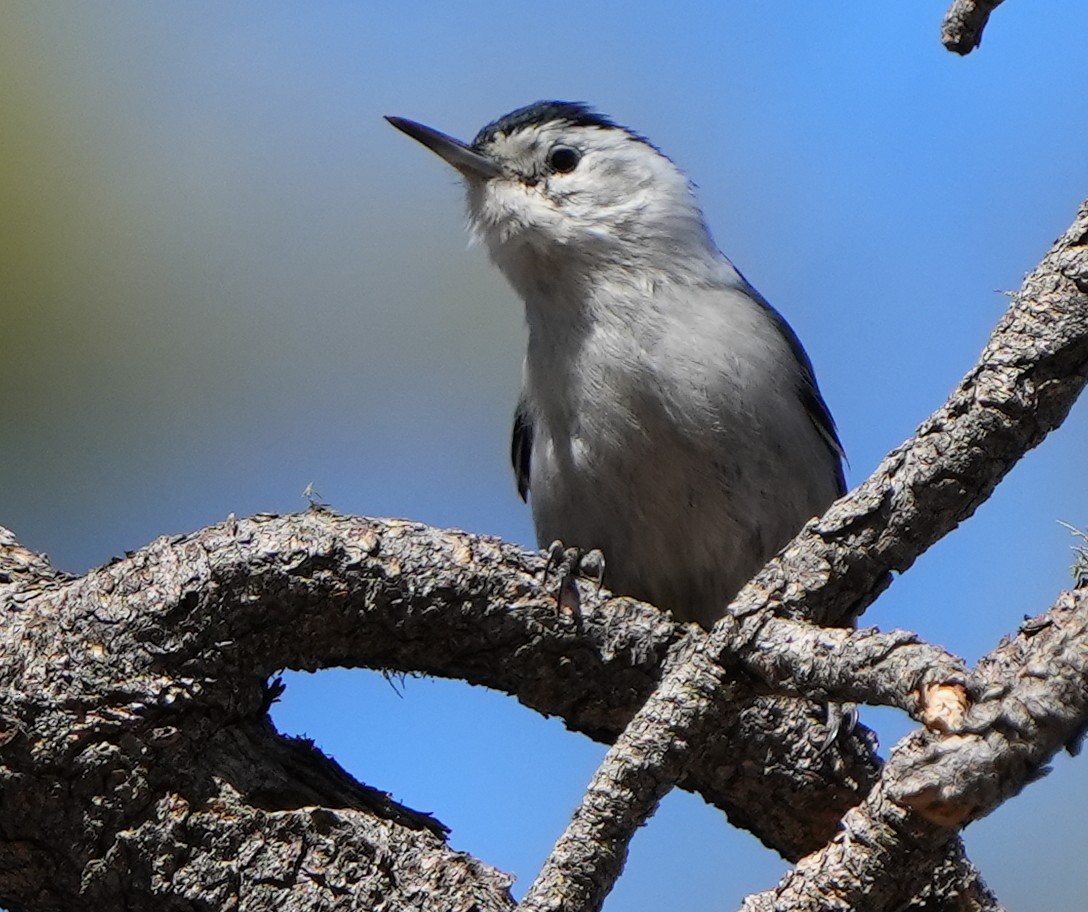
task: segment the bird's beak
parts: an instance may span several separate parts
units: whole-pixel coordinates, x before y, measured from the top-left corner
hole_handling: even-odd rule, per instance
[[[487,179],[498,176],[501,172],[497,165],[486,157],[478,153],[465,143],[439,131],[414,121],[395,116],[385,116],[386,120],[395,127],[433,151],[467,178]]]

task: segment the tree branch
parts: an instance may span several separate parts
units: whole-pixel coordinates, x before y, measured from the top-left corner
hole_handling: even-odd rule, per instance
[[[875,790],[844,818],[842,833],[825,848],[802,861],[775,889],[749,898],[742,907],[747,912],[823,912],[894,909],[923,884],[925,873],[963,825],[987,813],[1045,772],[1042,765],[1064,746],[1075,750],[1088,724],[1088,588],[1064,593],[1049,612],[1024,624],[1018,635],[981,660],[971,677],[969,689],[977,698],[957,732],[939,737],[919,729],[896,746]]]
[[[990,15],[1004,0],[955,0],[946,13],[942,25],[941,43],[949,50],[962,55],[968,54],[980,45],[983,31]]]
[[[601,738],[614,738],[649,693],[670,650],[685,648],[689,634],[655,609],[628,599],[604,598],[584,586],[579,613],[565,616],[539,585],[543,559],[497,541],[398,521],[369,521],[313,510],[300,516],[231,520],[189,536],[164,538],[79,580],[58,582],[47,561],[20,548],[9,534],[0,540],[0,563],[13,570],[0,590],[4,618],[0,680],[33,697],[0,703],[0,758],[8,772],[4,792],[10,805],[40,808],[16,819],[39,820],[43,803],[72,824],[70,829],[20,830],[20,843],[52,844],[57,855],[0,866],[0,895],[26,899],[26,875],[35,870],[70,902],[108,895],[94,892],[130,880],[162,853],[194,852],[177,844],[171,809],[205,803],[212,793],[242,845],[280,839],[252,809],[302,818],[294,823],[304,842],[311,823],[300,809],[309,804],[356,811],[441,836],[442,826],[355,782],[301,741],[278,741],[262,726],[265,676],[280,667],[315,668],[334,663],[439,673],[496,686]],[[878,771],[863,731],[823,752],[820,706],[755,697],[762,685],[740,677],[736,689],[746,708],[723,719],[723,736],[692,765],[686,782],[750,827],[779,841],[793,858],[827,841],[843,811],[860,799]],[[141,761],[115,783],[119,789],[162,795],[151,820],[144,801],[91,828],[87,821],[118,801],[103,772],[100,792],[89,793],[90,819],[72,806],[71,791],[26,773],[15,775],[12,757],[32,742],[62,770],[74,745],[142,743]],[[89,831],[99,846],[124,841],[125,852],[97,859],[93,881],[75,873],[66,886],[50,876],[67,849],[77,854]],[[125,894],[134,907],[160,902],[174,889],[148,875],[140,892]],[[738,647],[738,657],[765,674],[758,636]],[[767,629],[807,638],[805,625],[771,619]],[[812,630],[817,635],[869,637],[869,633]],[[241,862],[228,853],[218,860],[221,871]],[[797,673],[819,681],[829,674],[819,668]],[[118,755],[106,750],[96,761],[109,768]],[[49,655],[67,656],[61,669],[43,660]],[[873,640],[893,647],[901,638],[893,634]]]
[[[222,695],[209,684],[202,685],[200,701],[219,700],[229,710],[241,683],[255,689],[251,699],[261,700],[260,681],[283,666],[310,670],[331,665],[438,674],[501,689],[542,713],[562,716],[569,726],[604,740],[614,739],[655,685],[667,653],[686,635],[661,612],[629,599],[605,598],[583,586],[582,607],[575,617],[558,612],[551,594],[540,587],[543,559],[496,540],[399,521],[366,520],[315,510],[299,516],[234,519],[187,536],[164,538],[67,586],[46,592],[21,618],[46,614],[56,623],[59,609],[100,621],[104,629],[89,631],[96,643],[109,637],[111,653],[119,655],[135,644],[145,663],[187,678],[222,682]],[[862,796],[878,770],[863,737],[842,743],[843,751],[817,756],[821,736],[809,731],[823,714],[816,704],[782,719],[782,744],[764,740],[750,757],[735,745],[713,748],[689,784],[739,816],[757,818],[760,804],[781,805],[772,796],[799,791],[802,810],[828,800],[840,813]],[[760,836],[794,858],[822,844],[831,832],[827,813],[806,815],[795,806],[772,812],[770,828],[752,822]],[[735,738],[744,739],[753,726],[767,738],[769,700],[762,700],[730,725]],[[755,780],[741,771],[773,747],[777,764]],[[71,637],[71,651],[79,656],[78,633]],[[39,635],[47,642],[54,634],[44,627]]]
[[[940,648],[920,641],[916,634],[900,630],[883,633],[874,629],[821,628],[804,622],[768,617],[754,630],[746,630],[731,614],[726,622],[735,628],[722,634],[729,637],[728,654],[723,656],[723,663],[754,676],[773,693],[829,702],[850,702],[897,707],[929,727],[945,731],[959,724],[966,701],[963,689],[968,674],[962,660]]]
[[[667,655],[689,635],[656,609],[628,599],[604,599],[585,586],[581,611],[563,615],[540,585],[543,558],[497,541],[398,521],[369,521],[313,510],[299,516],[230,520],[188,536],[165,538],[74,581],[62,576],[4,532],[0,540],[0,785],[8,814],[0,814],[0,903],[44,908],[127,904],[135,909],[158,908],[172,896],[221,904],[262,887],[250,857],[263,840],[280,854],[284,828],[297,835],[298,854],[328,837],[396,872],[401,852],[463,873],[462,892],[434,899],[435,904],[484,890],[480,909],[510,906],[502,877],[444,848],[441,825],[354,781],[303,741],[277,739],[267,727],[265,678],[279,668],[343,665],[440,674],[494,686],[599,738],[613,739],[652,689]],[[863,733],[822,755],[811,731],[822,715],[817,705],[796,703],[788,715],[766,697],[730,721],[729,736],[745,744],[750,730],[760,733],[750,748],[716,744],[692,770],[688,783],[796,858],[826,841],[838,816],[867,790],[878,769]],[[287,892],[305,882],[304,896],[285,909],[317,908],[323,901],[353,909],[351,895],[305,881],[301,867],[276,876]],[[389,908],[414,908],[412,896],[397,896],[396,882],[378,878],[372,890],[386,890]],[[191,859],[169,877],[152,874],[162,856]],[[314,820],[310,806],[324,806],[337,815],[334,836],[319,832],[331,817]],[[223,834],[216,860],[197,861],[215,830]],[[791,807],[777,797],[797,794]]]
[[[1017,460],[1062,421],[1085,384],[1088,363],[1088,201],[1025,283],[991,336],[981,358],[941,409],[923,424],[915,436],[888,455],[870,478],[806,527],[738,596],[728,612],[736,617],[770,613],[827,623],[843,620],[869,603],[884,586],[888,570],[904,571],[928,547],[973,513]],[[728,680],[722,670],[733,620],[724,620],[692,648],[690,659],[675,665],[605,757],[584,798],[523,903],[525,910],[593,910],[598,908],[620,872],[633,831],[647,819],[710,734],[716,695]]]
[[[306,742],[278,737],[266,720],[263,680],[247,676],[232,680],[218,679],[201,643],[202,628],[184,608],[195,603],[195,585],[216,589],[215,581],[202,578],[192,539],[159,540],[151,548],[75,582],[61,576],[42,558],[23,549],[5,529],[0,534],[0,604],[3,620],[0,654],[0,901],[7,906],[41,909],[231,907],[245,895],[248,908],[324,909],[332,899],[343,907],[446,910],[459,891],[483,909],[510,909],[509,878],[446,846],[441,825],[356,782]],[[227,591],[208,596],[231,626],[237,619]],[[422,896],[403,895],[405,882]],[[238,644],[217,643],[227,653]]]
[[[918,749],[904,750],[894,755],[884,774],[890,798],[938,824],[959,827],[988,813],[1046,772],[1042,765],[1063,747],[1077,754],[1088,723],[1088,587],[1065,592],[1050,611],[1022,624],[1019,633],[981,660],[967,684],[975,698],[962,725],[946,738],[916,737]]]

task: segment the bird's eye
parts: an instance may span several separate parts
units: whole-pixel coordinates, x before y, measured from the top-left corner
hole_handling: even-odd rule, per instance
[[[548,164],[550,168],[559,173],[569,173],[575,169],[581,158],[581,152],[568,146],[558,145],[551,149],[548,155]]]

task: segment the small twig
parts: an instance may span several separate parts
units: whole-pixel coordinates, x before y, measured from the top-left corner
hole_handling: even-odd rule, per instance
[[[1004,0],[954,0],[942,22],[942,44],[949,50],[962,55],[968,54],[980,45],[985,27],[991,14]]]

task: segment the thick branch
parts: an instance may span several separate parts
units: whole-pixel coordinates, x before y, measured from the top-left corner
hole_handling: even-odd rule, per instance
[[[395,871],[400,851],[438,867],[465,871],[461,890],[485,891],[480,909],[509,905],[504,879],[481,866],[469,877],[466,860],[441,844],[441,827],[353,781],[301,741],[278,741],[259,725],[266,704],[265,677],[280,667],[315,668],[338,664],[437,673],[495,686],[600,738],[614,738],[654,686],[668,652],[683,645],[685,634],[657,610],[629,599],[600,599],[586,586],[580,612],[563,615],[540,582],[543,559],[497,541],[398,521],[367,521],[315,510],[300,516],[232,520],[189,536],[164,538],[79,580],[58,582],[48,563],[6,538],[0,539],[0,562],[22,569],[0,590],[0,783],[9,814],[0,819],[0,903],[47,908],[126,903],[134,909],[160,907],[170,896],[225,904],[235,890],[257,896],[259,868],[243,860],[266,844],[275,857],[303,858],[303,845],[320,845],[325,819],[306,810],[321,805],[336,813],[335,840]],[[794,857],[826,841],[841,813],[865,793],[878,768],[862,735],[821,754],[820,707],[762,698],[723,724],[724,737],[692,767],[688,783]],[[289,864],[276,875],[283,888],[304,884],[288,909],[371,906],[353,899],[384,889],[391,908],[415,902],[396,893],[397,876],[345,894],[313,883]],[[190,859],[169,878],[153,875],[154,859],[164,856]],[[215,861],[198,857],[216,829],[224,835]],[[296,834],[298,852],[283,847],[284,832]]]
[[[841,620],[851,607],[859,611],[881,590],[889,570],[905,570],[929,546],[973,513],[1017,460],[1061,422],[1085,384],[1088,359],[1088,205],[1084,203],[1073,224],[1031,274],[995,330],[979,362],[944,405],[909,440],[890,454],[867,481],[832,506],[822,518],[811,523],[741,592],[729,610],[737,618],[770,612],[822,622]],[[723,620],[695,649],[692,659],[676,667],[664,680],[606,756],[582,802],[523,903],[526,910],[593,910],[599,907],[621,869],[630,838],[681,774],[686,757],[699,754],[723,676],[716,670],[727,657],[732,620]]]
[[[258,684],[267,666],[306,663],[319,653],[353,661],[394,658],[406,669],[447,662],[479,677],[487,669],[514,693],[518,686],[544,706],[562,706],[572,719],[607,727],[629,716],[671,643],[684,644],[668,620],[649,607],[620,598],[599,603],[589,591],[577,617],[563,616],[535,586],[540,559],[493,541],[399,522],[370,522],[315,511],[303,516],[228,522],[191,536],[164,540],[69,585],[41,591],[33,603],[6,601],[7,663],[0,668],[35,699],[1,706],[6,804],[21,827],[3,834],[21,848],[6,859],[0,847],[0,887],[6,896],[47,908],[109,899],[125,883],[125,901],[135,908],[154,907],[172,894],[227,903],[235,891],[297,893],[284,908],[309,908],[305,896],[363,908],[379,893],[396,903],[396,883],[369,873],[347,893],[310,882],[331,852],[371,855],[380,843],[396,871],[395,857],[434,857],[427,867],[461,871],[462,887],[495,889],[479,908],[505,908],[505,881],[440,845],[440,828],[321,764],[304,743],[278,740],[252,716],[265,697]],[[61,753],[55,767],[74,766],[81,777],[101,767],[102,784],[89,795],[96,810],[89,818],[62,787],[56,813],[71,821],[65,838],[41,809],[59,789],[23,755],[28,744]],[[727,739],[692,768],[691,780],[736,793],[744,764],[754,763]],[[788,730],[775,761],[789,768],[791,755],[804,762],[793,774],[811,778],[816,757],[843,773],[802,729]],[[758,700],[727,730],[736,738],[771,724]],[[199,845],[214,834],[247,855],[271,853],[260,865],[246,863],[231,849],[206,858]],[[71,858],[87,836],[110,849],[73,868]],[[189,858],[167,878],[155,873],[153,858]],[[26,845],[46,843],[53,839],[56,855],[27,856]],[[552,694],[546,680],[573,664],[574,672]],[[60,668],[39,667],[36,656],[68,655]],[[47,569],[45,562],[12,545],[23,565]],[[750,806],[775,802],[773,790],[750,796]],[[74,762],[63,760],[71,744],[88,746]],[[626,678],[638,684],[633,695],[610,686]],[[832,794],[828,816],[850,796]],[[314,815],[306,806],[327,806],[331,816]],[[515,596],[522,586],[533,586],[533,598]],[[259,630],[262,649],[245,649]],[[191,813],[211,801],[217,812]],[[306,846],[326,846],[316,856]]]
[[[131,737],[150,741],[163,796],[149,820],[142,804],[116,818],[117,827],[142,834],[126,844],[126,865],[183,849],[172,841],[174,809],[191,804],[184,781],[211,763],[232,785],[219,800],[244,846],[281,839],[246,806],[287,813],[306,804],[361,810],[420,829],[439,829],[381,795],[323,769],[311,750],[296,742],[246,749],[234,758],[189,732],[193,747],[177,748],[194,715],[246,720],[263,704],[262,678],[273,669],[341,663],[456,675],[497,686],[602,737],[615,736],[653,686],[669,650],[684,647],[682,633],[656,610],[627,599],[600,599],[587,587],[577,616],[562,615],[539,585],[541,559],[499,542],[403,522],[368,521],[316,511],[299,516],[233,520],[189,536],[165,539],[70,584],[42,589],[52,572],[43,560],[11,543],[0,556],[46,573],[42,579],[27,571],[22,582],[39,593],[33,602],[7,600],[7,658],[30,659],[29,665],[0,665],[6,677],[40,696],[34,703],[0,707],[0,741],[11,740],[0,758],[30,741],[50,689],[74,719],[49,727],[60,751],[72,740],[93,745]],[[876,771],[863,739],[841,742],[841,751],[820,751],[822,710],[753,699],[753,682],[736,680],[748,708],[722,717],[722,737],[691,768],[687,781],[759,832],[767,832],[761,810],[768,806],[793,828],[771,829],[794,857],[828,838],[839,816],[862,795]],[[781,669],[800,648],[798,676],[832,685],[843,674],[807,655],[810,635],[828,637],[861,667],[870,637],[893,664],[903,637],[816,629],[771,618],[766,626],[773,633],[738,645],[737,661],[767,673],[761,642],[773,653],[782,638]],[[34,643],[70,658],[58,681],[36,664]],[[6,791],[12,801],[41,801],[37,785],[25,775]],[[13,877],[56,868],[56,858],[34,865],[21,855],[9,869]],[[255,775],[250,766],[271,764],[277,756],[291,757],[289,768]],[[0,864],[0,888],[10,896],[26,896],[6,881]],[[251,740],[234,736],[222,742],[235,750]],[[303,839],[311,823],[305,815],[294,825]],[[227,870],[239,860],[227,854],[217,862]],[[117,858],[96,862],[106,872]],[[73,815],[73,830],[86,821]]]
[[[955,734],[941,738],[920,738],[921,750],[897,754],[885,773],[890,798],[935,822],[950,826],[961,826],[988,813],[1039,776],[1045,762],[1065,746],[1075,753],[1088,724],[1088,588],[1064,593],[1050,611],[1023,624],[1018,634],[980,661],[967,686],[978,697]]]
[[[992,11],[1001,4],[1004,0],[954,0],[943,20],[941,37],[942,43],[947,49],[962,55],[968,54],[980,45],[984,28]]]
[[[940,865],[954,833],[930,823],[889,800],[883,788],[877,786],[861,805],[849,811],[843,819],[841,831],[827,847],[802,860],[773,890],[751,896],[742,905],[743,912],[871,912],[904,908],[904,898],[914,895]],[[962,897],[963,908],[975,908],[972,903],[987,896],[977,897],[968,893]]]
[[[313,669],[335,664],[456,677],[510,693],[540,712],[562,716],[570,727],[612,741],[656,685],[664,659],[684,634],[659,611],[628,599],[604,599],[585,586],[581,609],[575,617],[559,613],[548,590],[540,588],[542,558],[494,540],[400,521],[364,520],[315,511],[299,516],[231,520],[188,536],[162,539],[53,593],[13,616],[16,626],[46,614],[55,625],[58,602],[74,617],[94,620],[91,631],[64,621],[75,632],[56,641],[77,656],[85,653],[80,636],[108,645],[110,655],[122,656],[137,640],[136,657],[148,668],[205,683],[198,698],[234,712],[242,693],[259,701],[259,682],[282,667]],[[797,858],[824,843],[844,810],[857,802],[875,779],[877,767],[864,735],[840,742],[839,750],[821,753],[823,710],[817,705],[763,699],[722,721],[722,743],[711,745],[686,782],[788,857]],[[54,643],[51,625],[20,634],[15,626],[8,633]],[[139,683],[116,701],[145,702]],[[737,682],[748,702],[761,690],[751,682]]]
[[[8,529],[0,527],[0,597],[15,605],[26,604],[43,592],[54,591],[62,584],[72,578],[55,569],[45,556],[30,551],[19,544],[15,537]]]

